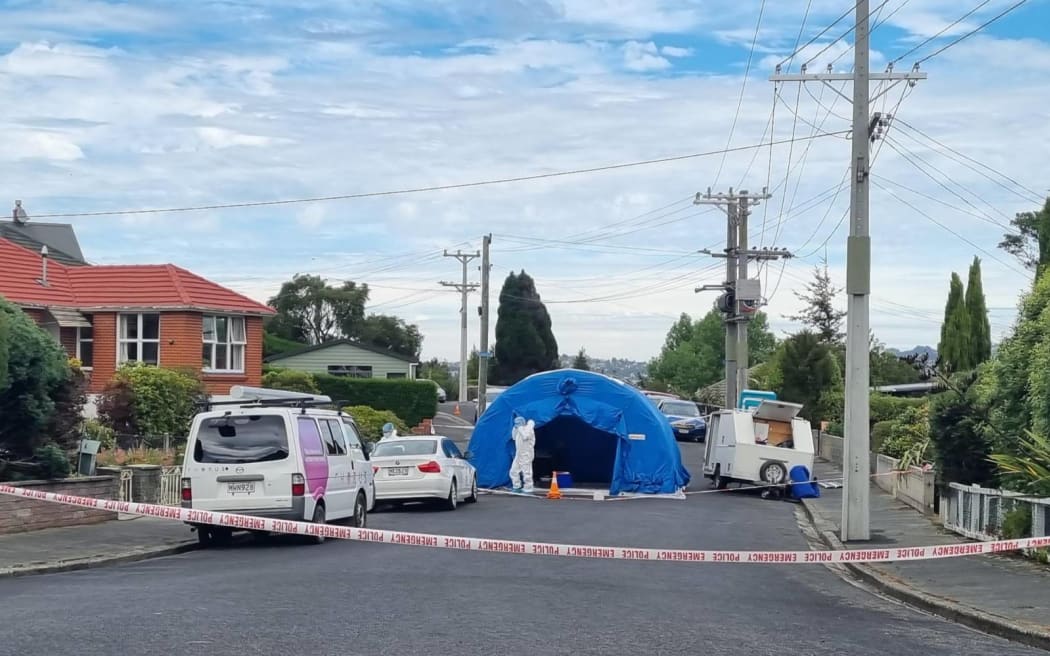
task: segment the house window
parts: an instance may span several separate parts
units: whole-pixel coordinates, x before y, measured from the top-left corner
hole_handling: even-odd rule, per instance
[[[387,379],[403,379],[407,378],[406,373],[402,372],[389,372],[385,375]]]
[[[78,327],[76,330],[76,357],[81,363],[82,368],[90,370],[93,366],[93,327]],[[90,323],[92,317],[86,317]]]
[[[140,362],[153,365],[159,365],[159,334],[160,314],[119,314],[118,343],[118,363],[135,362]]]
[[[328,374],[336,376],[343,376],[355,378],[372,378],[372,366],[342,365],[329,365],[327,368]]]
[[[202,368],[207,371],[230,372],[243,372],[246,337],[244,317],[235,317],[216,315],[204,315],[202,329]]]

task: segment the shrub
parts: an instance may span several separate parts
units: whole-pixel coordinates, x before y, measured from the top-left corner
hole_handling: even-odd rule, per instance
[[[116,445],[116,436],[114,431],[97,419],[89,419],[83,422],[83,434],[86,439],[99,441],[101,450],[113,449]]]
[[[882,449],[885,444],[889,441],[893,434],[893,421],[879,421],[872,427],[870,435],[870,447],[872,452],[879,453],[886,453]]]
[[[342,410],[352,416],[362,433],[362,438],[371,442],[378,441],[382,436],[382,426],[388,422],[393,423],[399,434],[410,434],[410,428],[399,417],[389,410],[377,410],[368,406],[348,406]]]
[[[929,422],[929,407],[927,403],[919,406],[906,408],[899,417],[889,423],[888,429],[889,435],[882,444],[880,452],[888,456],[901,460],[901,468],[916,464],[920,464],[925,458],[930,445]]]
[[[119,436],[136,436],[152,446],[162,444],[164,435],[182,439],[187,435],[190,423],[196,411],[195,404],[206,396],[200,381],[194,374],[178,370],[132,363],[121,367],[102,394],[99,405],[99,416],[103,423]]]
[[[974,379],[968,374],[962,374],[956,377],[956,388],[931,396],[930,425],[931,436],[936,448],[938,478],[942,484],[953,482],[991,487],[998,487],[998,476],[995,465],[989,459],[992,448],[983,428],[987,415],[980,400],[979,386],[974,384]]]
[[[1032,515],[1030,507],[1026,504],[1019,504],[1007,512],[1003,519],[1001,529],[1001,538],[1010,540],[1031,537],[1032,525]]]
[[[54,410],[44,430],[46,437],[63,449],[71,450],[76,448],[82,436],[84,423],[83,410],[87,400],[87,380],[82,370],[80,361],[76,359],[68,359],[69,374],[64,381],[55,387],[51,397],[54,404]]]
[[[55,397],[71,376],[66,354],[52,337],[38,327],[32,319],[17,307],[0,298],[0,313],[3,317],[6,349],[6,365],[4,374],[0,376],[0,452],[13,460],[26,460],[32,458],[37,448],[43,445],[46,438],[45,430],[55,412]]]
[[[41,478],[48,479],[65,478],[69,476],[71,469],[68,453],[61,447],[53,442],[49,442],[35,450],[34,457],[38,464]]]
[[[923,398],[896,397],[879,393],[871,393],[870,398],[870,412],[869,419],[873,424],[884,421],[893,421],[898,419],[907,409],[919,407],[926,404],[927,400]]]
[[[313,376],[307,372],[284,369],[278,369],[266,373],[262,379],[262,385],[266,388],[313,394],[321,394]]]
[[[383,380],[355,378],[318,374],[315,379],[322,394],[329,396],[332,400],[342,402],[355,406],[366,406],[379,410],[389,410],[412,426],[418,425],[425,418],[435,417],[437,410],[437,400],[433,383],[429,381],[405,380]]]

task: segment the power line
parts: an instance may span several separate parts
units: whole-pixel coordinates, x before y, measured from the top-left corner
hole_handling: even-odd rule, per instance
[[[350,194],[275,200],[164,208],[37,214],[34,218],[60,218],[150,214],[176,212],[202,211],[297,204],[401,195],[496,185],[562,177],[630,168],[699,158],[766,147],[770,144],[760,143],[701,152],[614,164],[554,172],[449,184]],[[846,135],[848,130],[816,135],[810,138]],[[773,144],[789,143],[785,140]],[[803,140],[808,138],[798,137]]]
[[[856,30],[856,24],[854,24],[837,38],[830,42],[816,54],[808,59],[807,65],[815,60],[837,43]],[[881,11],[884,6],[888,3],[888,0],[883,0],[881,4],[873,10],[868,12],[867,19],[868,19],[877,11]]]
[[[881,20],[877,20],[871,29],[872,33],[881,26],[885,24],[905,6],[911,1],[909,0],[903,0],[896,8],[883,18]]]
[[[987,222],[989,220],[984,215],[967,208],[958,206],[921,191],[917,190],[899,182],[880,176],[876,176],[884,182],[895,186],[915,194],[929,200],[940,204],[952,209],[969,215]],[[999,223],[994,223],[994,225],[1001,227]],[[1008,233],[1013,234],[1010,230],[1006,229]]]
[[[715,185],[716,187],[725,164],[731,142],[734,135],[746,90],[747,83],[760,30],[763,15],[766,4],[766,0],[762,0],[759,11],[753,38],[750,48],[748,57],[744,73],[741,89],[726,145],[726,147],[715,178]]]
[[[919,65],[940,54],[980,31],[994,22],[1000,19],[1021,6],[1027,2],[1027,0],[1021,0],[976,28],[963,35],[934,52],[919,60],[915,65]]]
[[[903,127],[918,134],[933,143],[961,158],[964,161],[955,160],[981,175],[985,178],[1026,201],[1040,202],[1044,200],[1039,193],[1019,182],[1006,174],[967,155],[936,139],[920,129],[901,119],[896,119]],[[971,163],[987,171],[995,174],[1010,182],[1020,189],[1028,192],[1032,196],[1026,196],[1022,194],[976,168],[966,163]],[[907,132],[903,133],[918,143],[918,140]]]
[[[962,16],[957,19],[933,35],[927,38],[903,54],[891,61],[894,65],[899,62],[909,55],[917,51],[949,30],[967,18],[972,15],[991,2],[991,0],[983,0],[981,3]]]
[[[829,31],[836,25],[856,10],[856,5],[860,3],[856,3],[849,9],[841,15],[834,21],[809,40],[806,44],[799,48],[798,47],[788,56],[783,59],[778,65],[782,65],[792,59],[801,52],[817,41],[821,37]],[[841,36],[836,41],[842,38]]]

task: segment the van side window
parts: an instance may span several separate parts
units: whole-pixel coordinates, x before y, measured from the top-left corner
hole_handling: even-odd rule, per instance
[[[358,448],[362,448],[361,440],[355,426],[348,421],[343,420],[342,426],[350,449]]]
[[[324,456],[325,452],[321,436],[318,430],[317,424],[312,418],[306,417],[301,417],[297,418],[301,446],[304,456]]]
[[[332,432],[333,437],[340,451],[341,456],[349,452],[349,446],[345,437],[344,433],[341,429],[339,420],[333,419],[325,420]]]
[[[338,440],[332,429],[332,422],[323,419],[319,421],[321,431],[321,435],[325,445],[326,449],[328,455],[346,455],[345,443],[340,433]]]

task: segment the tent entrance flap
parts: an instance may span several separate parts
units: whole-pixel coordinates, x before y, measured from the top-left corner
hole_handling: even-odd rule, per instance
[[[536,429],[536,439],[534,465],[534,478],[549,477],[552,471],[566,471],[571,473],[574,483],[609,485],[612,481],[619,441],[617,435],[597,429],[575,416],[560,416]]]

